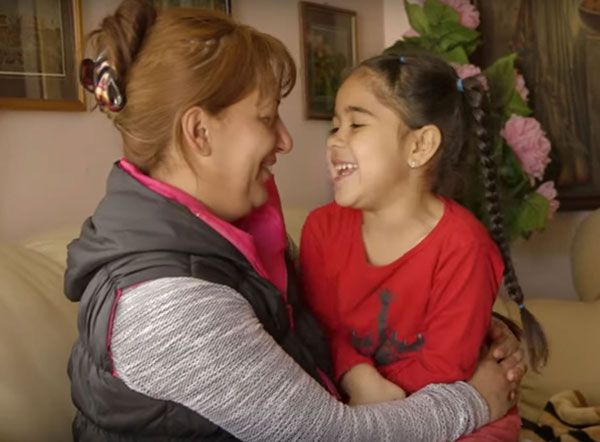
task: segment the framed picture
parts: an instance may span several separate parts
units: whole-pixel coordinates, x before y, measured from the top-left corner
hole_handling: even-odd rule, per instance
[[[600,82],[598,78],[600,71],[600,2],[596,0],[507,0],[500,2],[493,0],[475,0],[481,15],[481,29],[484,44],[479,56],[482,65],[486,66],[497,57],[515,51],[519,54],[517,64],[530,91],[530,101],[536,118],[540,121],[552,144],[554,153],[546,177],[555,180],[562,209],[569,210],[594,209],[600,207]]]
[[[224,12],[229,15],[231,15],[231,0],[153,0],[154,6],[159,9],[173,7],[189,7],[210,9],[219,10]]]
[[[81,58],[82,43],[80,8],[80,0],[1,0],[0,5],[0,109],[39,110],[85,111],[84,93],[78,82],[78,63]]]
[[[341,83],[345,73],[357,63],[356,24],[356,12],[308,2],[300,2],[301,40],[303,56],[305,115],[307,119],[331,119],[333,114],[335,94]]]

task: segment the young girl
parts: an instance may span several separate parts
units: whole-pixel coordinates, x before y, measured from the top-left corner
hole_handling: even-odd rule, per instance
[[[517,282],[504,232],[495,184],[496,172],[483,121],[484,94],[477,78],[459,79],[452,67],[443,61],[429,56],[402,56],[386,54],[365,60],[344,82],[337,94],[333,127],[327,143],[328,166],[335,185],[335,202],[311,212],[303,229],[300,254],[304,285],[308,303],[328,333],[337,379],[352,403],[367,403],[404,397],[431,383],[452,382],[469,378],[475,369],[489,324],[492,307],[503,276],[510,297],[519,305],[531,359],[536,368],[545,361],[547,354],[546,342],[540,326],[523,305],[523,294]],[[473,215],[454,201],[438,194],[465,156],[469,132],[476,138],[486,208],[493,239]],[[515,413],[504,420],[503,427],[513,429],[494,440],[516,440],[520,421]]]

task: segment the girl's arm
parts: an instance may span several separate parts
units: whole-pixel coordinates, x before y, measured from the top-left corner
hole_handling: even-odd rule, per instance
[[[335,400],[286,353],[263,328],[247,301],[238,293],[227,287],[191,278],[165,278],[146,283],[128,290],[120,297],[115,316],[111,347],[115,372],[129,388],[154,398],[180,403],[208,419],[239,439],[247,441],[298,441],[302,440],[343,441],[408,441],[455,440],[488,422],[489,416],[486,403],[473,387],[463,382],[450,385],[432,385],[402,401],[371,406],[349,407]],[[497,365],[487,372],[492,378],[481,384],[491,387],[484,397],[493,398],[508,394],[508,388],[502,384],[503,372],[495,373],[501,366]],[[505,406],[499,402],[491,402],[493,417]]]
[[[489,245],[475,243],[450,251],[441,261],[435,273],[422,335],[425,343],[413,353],[405,353],[400,361],[379,367],[383,376],[411,393],[431,383],[448,382],[468,379],[475,369],[490,323],[492,307],[501,280],[503,268],[501,258]]]
[[[333,364],[335,381],[340,382],[344,374],[353,367],[359,364],[375,365],[372,359],[359,353],[352,345],[352,338],[348,331],[339,327],[339,318],[337,314],[337,301],[333,275],[328,274],[329,267],[322,249],[320,226],[315,221],[316,217],[310,215],[302,231],[300,253],[300,274],[304,297],[309,308],[326,332]]]

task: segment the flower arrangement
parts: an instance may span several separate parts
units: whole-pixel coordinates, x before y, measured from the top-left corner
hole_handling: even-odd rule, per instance
[[[476,29],[480,23],[479,12],[469,0],[404,0],[405,7],[412,29],[385,52],[425,52],[437,54],[453,65],[460,79],[478,75],[490,99],[490,114],[489,119],[490,137],[498,170],[498,187],[502,209],[511,238],[528,237],[532,232],[543,229],[558,207],[557,194],[553,181],[543,181],[546,167],[550,161],[551,144],[539,122],[532,116],[533,112],[528,103],[529,93],[523,77],[515,68],[516,53],[510,54],[500,58],[484,70],[470,63],[469,58],[481,43],[480,34]],[[485,222],[478,185],[472,185],[458,197],[459,201]],[[478,183],[478,177],[468,177],[468,183]],[[468,170],[476,170],[475,166]]]

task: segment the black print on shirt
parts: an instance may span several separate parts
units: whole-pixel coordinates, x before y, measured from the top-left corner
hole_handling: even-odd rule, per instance
[[[393,295],[387,288],[378,295],[381,302],[381,308],[377,317],[377,337],[376,342],[371,333],[361,337],[353,329],[352,334],[352,346],[365,356],[372,357],[377,365],[387,365],[403,359],[402,354],[409,352],[414,352],[424,345],[425,340],[421,333],[417,334],[415,341],[410,343],[405,340],[399,341],[395,330],[391,330],[387,327],[389,308],[392,301],[393,303]]]

